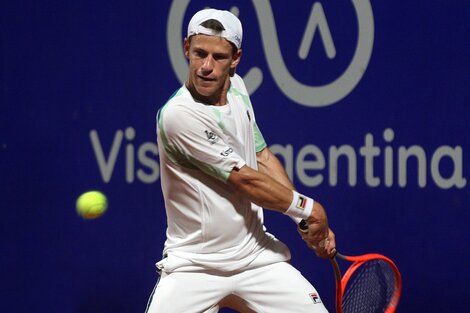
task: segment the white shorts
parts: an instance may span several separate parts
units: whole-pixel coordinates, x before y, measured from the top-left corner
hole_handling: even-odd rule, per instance
[[[179,272],[167,273],[163,272],[149,300],[146,313],[209,313],[218,312],[221,307],[228,307],[243,312],[270,313],[284,313],[289,312],[304,313],[323,313],[328,312],[324,306],[315,288],[304,278],[300,272],[287,262],[280,262],[269,265],[247,270],[243,272],[231,275],[223,275],[204,272]]]

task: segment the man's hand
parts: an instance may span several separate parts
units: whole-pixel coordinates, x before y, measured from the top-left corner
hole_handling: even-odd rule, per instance
[[[326,214],[324,209],[322,205],[316,201],[315,202],[311,215],[307,220],[308,231],[303,231],[299,230],[300,235],[310,248],[312,248],[319,257],[325,258],[329,258],[333,257],[336,252],[336,247],[335,236],[332,230],[328,226],[328,222]]]

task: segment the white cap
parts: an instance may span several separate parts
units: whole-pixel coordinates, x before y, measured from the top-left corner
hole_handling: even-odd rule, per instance
[[[187,36],[188,38],[193,35],[201,34],[213,36],[219,36],[224,38],[233,43],[237,48],[241,48],[242,36],[243,34],[242,25],[239,19],[235,15],[228,11],[223,10],[209,9],[205,9],[196,13],[191,19],[188,26],[188,32]],[[220,32],[213,30],[200,25],[209,19],[213,19],[219,21],[222,25],[226,29]]]

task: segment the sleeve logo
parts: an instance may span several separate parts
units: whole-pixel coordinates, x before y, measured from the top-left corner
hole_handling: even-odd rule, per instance
[[[233,149],[229,147],[228,148],[220,153],[222,156],[226,157],[232,153],[233,151]]]
[[[210,143],[212,145],[218,142],[219,138],[215,133],[211,131],[205,130],[205,132],[207,139]]]

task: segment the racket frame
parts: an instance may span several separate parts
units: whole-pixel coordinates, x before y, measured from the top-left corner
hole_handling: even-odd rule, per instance
[[[384,313],[394,313],[397,307],[401,295],[402,285],[402,278],[397,266],[395,264],[391,259],[383,255],[376,253],[372,253],[356,256],[348,256],[337,253],[331,260],[330,260],[335,273],[336,285],[336,299],[335,304],[337,313],[342,313],[342,305],[343,297],[347,284],[357,269],[366,262],[373,260],[381,260],[387,263],[392,269],[394,273],[395,281],[394,291],[389,303]],[[336,258],[351,262],[351,264],[343,276],[342,275],[338,264]]]

